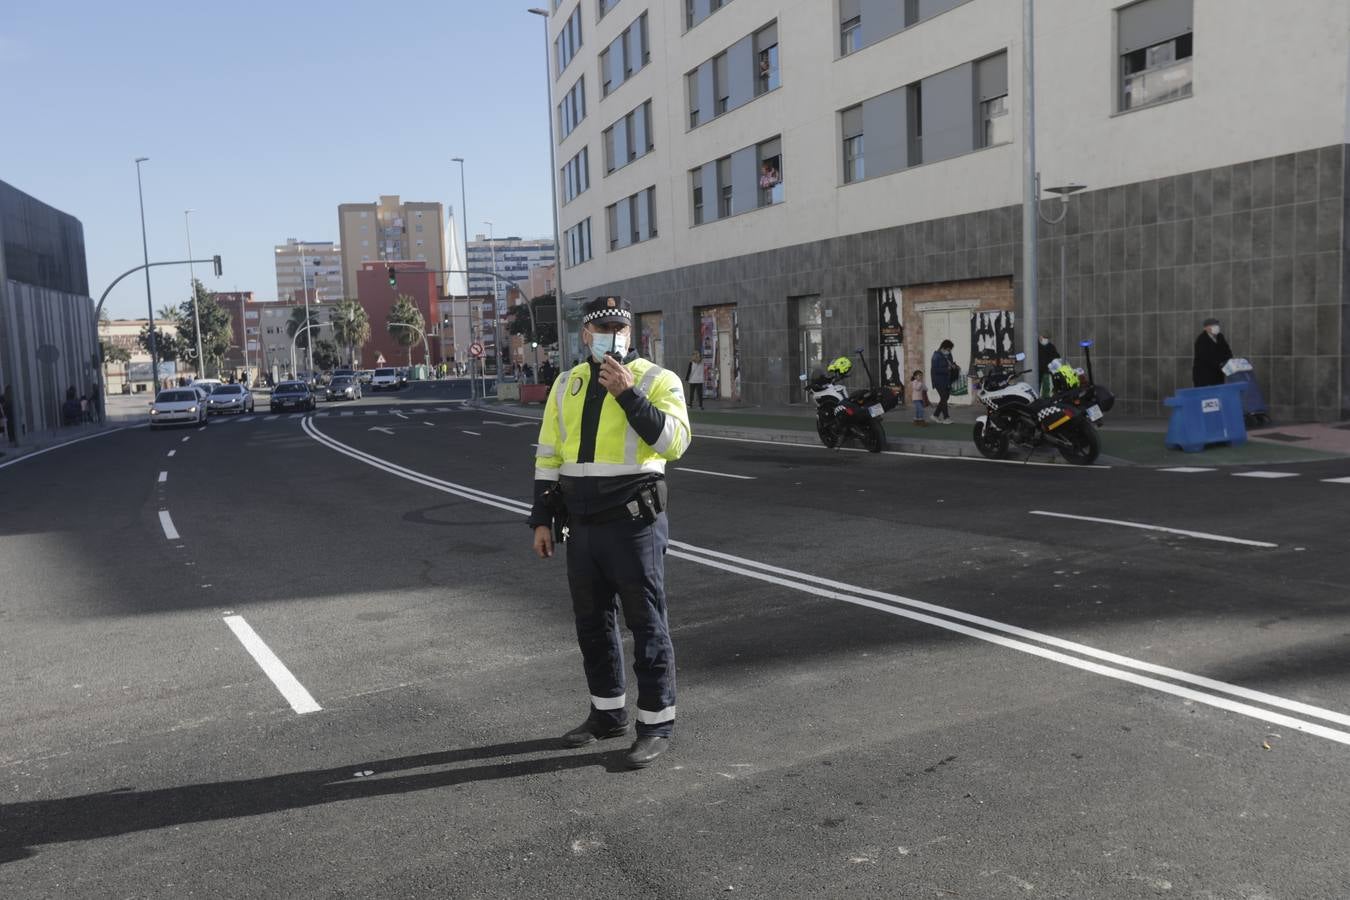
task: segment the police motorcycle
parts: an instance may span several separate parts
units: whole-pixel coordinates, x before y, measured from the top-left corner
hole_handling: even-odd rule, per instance
[[[991,459],[1001,459],[1007,454],[1010,444],[1026,449],[1028,454],[1040,447],[1054,447],[1070,464],[1091,465],[1100,453],[1100,442],[1089,412],[1057,394],[1042,399],[1032,386],[1015,379],[1033,370],[1014,371],[1002,366],[993,366],[986,371],[976,390],[976,396],[988,413],[977,418],[973,431],[974,444],[982,455]],[[1027,358],[1023,352],[1014,357],[1020,362]]]
[[[1093,340],[1082,340],[1079,345],[1084,351],[1086,369],[1075,369],[1062,359],[1052,360],[1048,368],[1053,388],[1052,399],[1071,404],[1080,411],[1095,425],[1100,427],[1106,414],[1113,409],[1115,396],[1106,386],[1097,384],[1092,372],[1091,349]]]
[[[852,362],[848,356],[838,357],[824,369],[817,368],[809,379],[806,374],[799,375],[804,390],[816,405],[818,435],[825,448],[836,448],[855,438],[868,452],[878,453],[886,449],[887,441],[882,422],[884,415],[896,406],[900,399],[899,390],[878,385],[867,364],[862,347],[855,351],[868,377],[869,386],[849,392],[842,383],[852,370]]]

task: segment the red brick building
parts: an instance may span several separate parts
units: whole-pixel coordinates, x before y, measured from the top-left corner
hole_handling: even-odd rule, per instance
[[[439,293],[436,286],[436,273],[428,269],[423,261],[396,261],[391,263],[381,262],[363,262],[357,274],[357,295],[369,318],[372,339],[361,351],[362,365],[376,366],[378,359],[382,354],[388,366],[408,365],[408,349],[396,340],[387,327],[389,314],[399,295],[408,296],[421,312],[427,331],[435,331],[439,316]],[[418,338],[411,347],[413,364],[427,363],[434,366],[441,362],[439,341],[428,338],[432,357],[425,360],[422,341]],[[397,285],[388,284],[388,268],[391,264],[396,269]]]

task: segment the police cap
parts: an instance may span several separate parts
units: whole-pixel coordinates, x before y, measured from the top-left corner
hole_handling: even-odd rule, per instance
[[[593,299],[584,305],[582,324],[596,324],[604,322],[617,322],[627,325],[632,325],[632,315],[631,306],[627,300],[617,296],[604,296]]]

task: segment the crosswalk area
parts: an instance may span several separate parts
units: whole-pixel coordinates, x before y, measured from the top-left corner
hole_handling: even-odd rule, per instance
[[[1305,474],[1297,471],[1279,470],[1248,470],[1232,472],[1227,472],[1217,467],[1196,467],[1184,466],[1158,469],[1159,473],[1198,475],[1209,474],[1225,475],[1229,477],[1276,481],[1280,480],[1304,478]],[[1317,479],[1324,483],[1350,485],[1350,476]]]
[[[461,404],[420,407],[384,407],[377,409],[320,409],[314,412],[279,413],[263,412],[241,415],[216,416],[211,419],[211,425],[226,424],[269,423],[293,421],[308,417],[317,418],[374,418],[391,416],[404,417],[415,415],[434,415],[460,412],[468,408]]]

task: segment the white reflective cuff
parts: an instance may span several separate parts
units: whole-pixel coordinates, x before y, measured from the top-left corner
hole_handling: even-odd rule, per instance
[[[595,709],[603,711],[610,711],[623,709],[626,704],[626,694],[611,698],[605,698],[593,696],[590,697],[591,702]]]
[[[558,481],[560,476],[558,469],[550,468],[536,467],[535,472],[535,480],[550,481]]]
[[[666,413],[665,420],[661,434],[657,440],[652,446],[652,449],[659,454],[664,454],[669,451],[675,439],[677,427],[676,419],[672,416]]]
[[[671,706],[657,712],[651,712],[637,708],[637,723],[650,725],[659,724],[672,721],[676,718],[676,706]]]
[[[549,445],[543,445],[541,444],[537,446],[536,457],[550,458],[557,455],[555,446]]]

